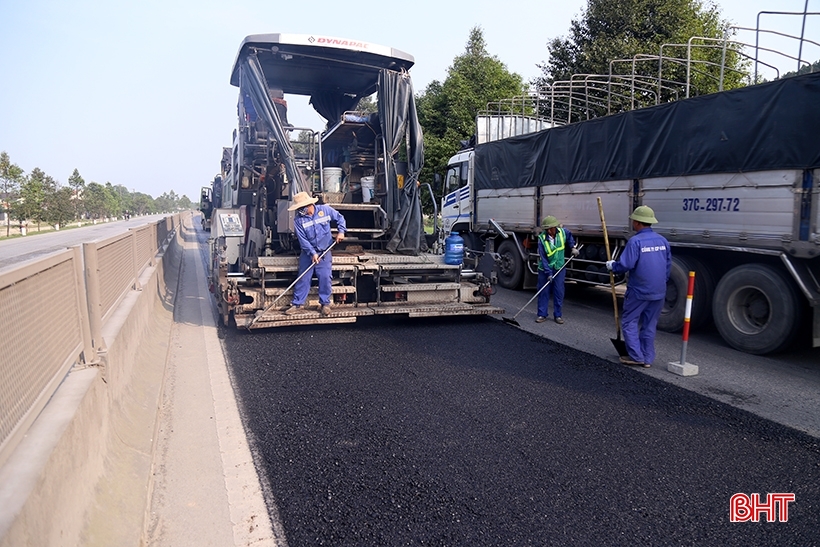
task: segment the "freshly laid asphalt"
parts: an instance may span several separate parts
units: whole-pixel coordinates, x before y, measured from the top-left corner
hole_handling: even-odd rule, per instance
[[[276,329],[247,333],[231,329],[220,330],[240,408],[272,514],[277,514],[290,547],[325,545],[345,546],[673,545],[818,545],[820,538],[820,440],[596,356],[572,349],[490,318],[432,319],[377,318],[347,326]],[[729,522],[729,497],[737,493],[795,493],[786,522]]]

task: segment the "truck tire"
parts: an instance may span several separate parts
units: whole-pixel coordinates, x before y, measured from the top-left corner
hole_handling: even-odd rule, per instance
[[[793,285],[786,276],[771,266],[760,264],[749,264],[736,267],[724,275],[717,285],[713,306],[713,314],[716,328],[725,341],[733,347],[743,352],[760,355],[771,353],[783,349],[793,341],[798,329],[798,316],[800,301]]]
[[[523,277],[524,264],[516,246],[515,242],[508,239],[502,242],[498,249],[498,254],[500,258],[498,269],[498,283],[503,287],[509,289],[517,289],[521,286],[521,282]]]
[[[713,273],[697,259],[684,256],[673,256],[670,277],[668,281],[664,307],[658,322],[658,329],[668,332],[679,332],[683,328],[685,320],[685,312],[688,288],[688,279],[689,271],[696,272],[695,284],[690,321],[691,328],[697,328],[708,324],[712,318],[712,304],[715,285]]]
[[[464,248],[475,251],[482,251],[483,249],[480,245],[480,239],[474,234],[466,230],[460,233],[464,241]]]

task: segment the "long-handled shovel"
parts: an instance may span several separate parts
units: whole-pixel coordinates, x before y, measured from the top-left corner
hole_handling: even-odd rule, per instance
[[[312,264],[294,280],[280,295],[275,298],[273,302],[260,312],[257,312],[251,323],[247,325],[247,329],[250,329],[258,319],[274,307],[274,306],[283,296],[289,292],[302,277],[311,272],[315,264],[311,263]],[[335,239],[332,244],[324,251],[323,251],[319,257],[320,262],[326,254],[336,245],[337,241]]]
[[[609,271],[610,284],[613,302],[615,320],[617,332],[617,339],[610,339],[620,357],[629,357],[625,342],[621,337],[621,328],[618,309],[617,298],[615,288],[614,275],[612,271]],[[597,197],[597,202],[602,225],[606,251],[607,261],[611,260],[611,255],[609,242],[601,198]]]
[[[519,314],[543,291],[572,260],[572,258],[568,259],[550,279],[550,280],[541,287],[533,296],[512,318],[502,317],[503,321],[520,327],[520,325],[516,319]]]

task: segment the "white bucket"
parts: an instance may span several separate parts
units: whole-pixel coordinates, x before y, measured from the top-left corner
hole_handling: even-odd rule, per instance
[[[341,185],[342,169],[335,167],[325,167],[323,170],[323,192],[337,193],[341,191]]]
[[[362,202],[364,203],[368,203],[372,200],[374,196],[375,183],[375,177],[371,176],[366,176],[361,178]]]

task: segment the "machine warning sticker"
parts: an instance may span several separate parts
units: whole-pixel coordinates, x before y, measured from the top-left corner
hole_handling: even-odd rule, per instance
[[[239,215],[235,213],[221,213],[219,216],[223,234],[227,236],[238,235],[243,235],[244,233]]]

